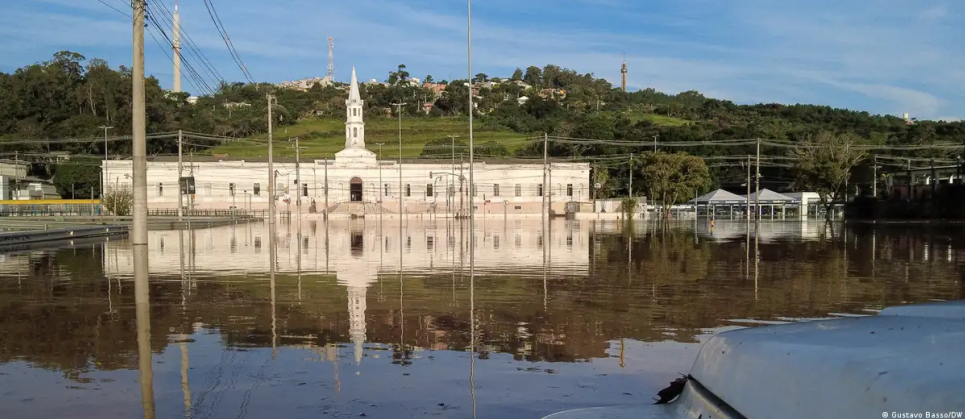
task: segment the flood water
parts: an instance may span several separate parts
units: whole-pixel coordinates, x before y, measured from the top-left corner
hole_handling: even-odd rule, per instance
[[[360,220],[278,223],[274,274],[270,270],[272,242],[266,223],[187,231],[149,232],[150,306],[136,313],[133,252],[128,240],[93,240],[0,256],[0,418],[54,417],[63,418],[265,418],[367,417],[536,418],[556,411],[578,407],[651,402],[658,390],[691,367],[701,343],[715,333],[736,328],[847,315],[868,315],[887,305],[965,298],[965,227],[826,226],[820,222],[763,222],[758,228],[739,222],[657,225],[638,221],[631,229],[616,223],[556,220],[545,235],[539,220],[477,221],[474,249],[470,249],[466,223],[414,221],[405,224]]]

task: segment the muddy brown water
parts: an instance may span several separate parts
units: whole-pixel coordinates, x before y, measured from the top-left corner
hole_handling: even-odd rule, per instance
[[[380,220],[312,221],[278,224],[275,243],[264,223],[184,231],[150,231],[150,330],[139,330],[135,317],[132,250],[127,239],[86,241],[0,255],[0,417],[119,418],[369,417],[536,418],[556,411],[578,407],[650,402],[657,391],[691,366],[702,341],[717,332],[743,327],[848,315],[868,315],[887,305],[964,298],[965,228],[958,226],[827,226],[820,222],[763,222],[758,226],[718,220],[713,228],[703,222],[666,225],[556,220],[545,235],[539,220],[497,219],[477,223],[472,250],[466,223],[413,220],[401,226]],[[149,338],[150,351],[138,352],[138,332]],[[274,275],[270,266],[273,243],[276,253]],[[151,361],[140,369],[140,356]]]

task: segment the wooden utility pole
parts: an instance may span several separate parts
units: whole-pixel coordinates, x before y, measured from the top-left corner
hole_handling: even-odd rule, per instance
[[[182,146],[183,148],[182,130],[179,130],[178,133],[178,220],[181,221],[183,216],[183,193],[181,188],[181,184],[183,176],[183,167]],[[185,189],[187,189],[187,184],[185,184]]]
[[[14,167],[15,177],[15,181],[14,192],[16,192],[16,197],[15,199],[19,200],[21,195],[20,190],[20,184],[19,155],[19,151],[15,151],[15,163]]]
[[[274,98],[270,93],[266,95],[267,100],[268,122],[268,160],[269,182],[267,191],[269,196],[269,226],[273,228],[276,222],[275,215],[275,176],[273,164],[273,130],[272,103]],[[275,264],[273,260],[271,264]]]
[[[542,211],[543,229],[547,229],[546,221],[548,217],[548,204],[546,192],[547,176],[548,148],[548,134],[544,133],[543,173],[543,181],[541,186],[542,204]]]
[[[755,205],[755,218],[759,219],[761,215],[760,208],[760,143],[761,141],[758,137],[757,142],[756,174],[755,179],[756,188]]]
[[[134,281],[136,314],[138,357],[140,376],[141,398],[144,418],[155,419],[155,406],[151,349],[150,314],[150,296],[148,278],[147,187],[146,176],[147,172],[146,155],[146,115],[144,65],[144,36],[146,5],[146,0],[132,0],[133,22],[132,110],[133,204],[133,230],[130,234],[134,259]]]
[[[403,214],[403,195],[401,194],[403,186],[402,181],[402,106],[406,105],[405,101],[400,103],[392,103],[391,105],[396,107],[398,115],[398,128],[399,150],[398,164],[399,174],[399,183],[398,187],[400,192],[398,207],[398,211],[401,227],[401,221]]]
[[[325,159],[324,180],[325,185],[324,188],[324,203],[325,207],[324,212],[324,219],[327,220],[328,216],[327,210],[329,209],[329,191],[328,172],[328,168],[329,164],[326,155]],[[327,242],[326,244],[326,253],[327,251]]]
[[[300,150],[302,149],[299,145],[300,138],[295,136],[294,141],[295,143],[293,147],[296,153],[296,208],[300,216],[301,212],[301,208],[302,186],[302,180],[300,176]]]
[[[877,198],[877,154],[873,155],[873,181],[872,183],[873,197]]]
[[[448,177],[449,180],[446,194],[447,212],[451,218],[452,197],[448,192],[454,188],[453,177],[451,174]],[[450,135],[451,143],[451,173],[454,173],[455,173],[455,168],[454,157],[455,159],[454,141],[457,135]]]
[[[109,177],[107,169],[108,153],[108,130],[114,128],[111,126],[107,126],[103,125],[98,127],[104,130],[104,164],[102,169],[101,196],[101,205],[103,206],[104,195],[106,190],[105,188],[109,182]],[[104,211],[101,211],[102,216]]]
[[[146,176],[147,172],[146,151],[146,115],[144,65],[144,22],[147,5],[145,0],[133,0],[133,34],[132,105],[133,109],[132,114],[133,205],[133,231],[131,235],[133,247],[144,246],[144,252],[147,248],[147,187]]]
[[[749,154],[747,157],[747,177],[746,184],[747,192],[745,197],[746,201],[746,217],[749,224],[751,217],[750,197],[751,191],[751,157]]]

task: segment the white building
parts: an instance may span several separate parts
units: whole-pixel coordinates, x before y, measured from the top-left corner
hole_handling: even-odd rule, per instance
[[[523,161],[519,162],[475,163],[473,174],[474,186],[469,188],[469,163],[443,162],[382,160],[366,147],[362,102],[354,67],[347,104],[344,149],[336,154],[334,160],[307,160],[296,167],[295,162],[277,159],[274,168],[277,173],[275,197],[280,201],[279,210],[294,210],[300,197],[304,213],[313,200],[319,214],[327,209],[330,214],[399,213],[399,199],[405,214],[433,214],[441,216],[468,212],[469,193],[473,194],[478,214],[541,214],[543,194],[547,192],[555,213],[564,214],[567,202],[587,203],[586,213],[590,211],[590,163],[553,163],[549,165],[547,186],[544,186],[544,166],[541,162]],[[225,160],[195,157],[191,163],[183,162],[183,176],[194,176],[196,187],[194,209],[267,209],[271,198],[268,191],[269,173],[266,161]],[[153,209],[176,209],[178,204],[178,162],[169,158],[157,158],[148,162],[148,206]],[[110,187],[130,188],[132,165],[130,160],[105,161],[106,183]]]

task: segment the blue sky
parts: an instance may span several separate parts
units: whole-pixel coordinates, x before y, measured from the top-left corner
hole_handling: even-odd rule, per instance
[[[814,103],[898,115],[905,112],[922,119],[958,119],[965,115],[965,59],[961,53],[964,44],[965,2],[958,0],[847,0],[476,0],[473,5],[473,72],[506,77],[516,68],[550,63],[603,77],[618,85],[620,64],[624,53],[629,67],[628,83],[631,89],[651,87],[664,92],[691,90],[740,103]],[[255,79],[274,82],[326,74],[328,35],[335,38],[336,79],[347,80],[354,62],[361,79],[383,79],[400,63],[406,64],[412,76],[443,79],[466,78],[466,2],[453,0],[362,0],[340,1],[298,0],[212,0],[245,65]],[[113,66],[131,63],[131,21],[97,0],[5,0],[5,11],[0,17],[0,71],[10,72],[23,65],[49,59],[53,52],[65,49],[108,60]],[[229,81],[243,79],[212,23],[202,0],[180,0],[183,29]],[[149,35],[146,39],[147,72],[156,75],[165,87],[171,87],[171,61]],[[129,0],[102,0],[129,13]]]

